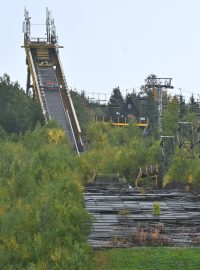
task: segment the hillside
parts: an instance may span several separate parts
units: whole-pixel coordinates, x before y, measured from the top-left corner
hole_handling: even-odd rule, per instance
[[[152,120],[152,131],[146,136],[142,130],[136,124],[138,119],[131,120],[129,125],[123,128],[113,127],[112,123],[96,123],[92,120],[96,110],[89,109],[86,101],[78,94],[74,94],[76,111],[88,141],[88,150],[79,157],[74,152],[62,130],[55,122],[44,123],[41,111],[36,101],[25,94],[18,84],[11,81],[8,75],[4,75],[0,81],[0,102],[1,106],[0,121],[0,154],[1,158],[0,167],[1,206],[0,211],[1,240],[0,251],[1,260],[0,269],[76,269],[85,270],[94,269],[92,263],[94,254],[91,250],[87,242],[92,222],[92,218],[85,208],[83,188],[94,176],[102,173],[110,175],[116,174],[126,179],[129,184],[134,186],[140,167],[152,164],[157,164],[162,169],[162,156],[159,138],[156,129],[156,119]],[[181,152],[177,143],[174,155],[171,159],[163,182],[161,170],[159,169],[159,187],[165,186],[182,184],[183,189],[190,188],[199,193],[200,183],[199,175],[200,165],[198,149],[195,144],[194,151],[194,159],[188,158],[187,152]],[[177,127],[176,116],[180,105],[176,97],[170,97],[163,113],[163,131],[167,135],[174,135]],[[185,104],[186,108],[182,119],[193,122],[195,130],[195,142],[198,138],[197,128],[198,118],[190,109],[192,104]],[[153,256],[162,255],[165,261],[170,256],[170,250],[160,248]],[[197,264],[196,258],[198,249],[191,256],[189,250],[186,256],[190,257],[195,268]],[[111,256],[121,270],[125,262],[115,261],[115,254],[105,256],[105,260]],[[139,188],[148,188],[151,177],[147,178]],[[162,264],[154,259],[155,265]],[[179,261],[183,255],[176,255]],[[167,257],[161,254],[167,252]],[[147,261],[147,265],[153,262]],[[117,267],[112,261],[113,267]],[[141,252],[142,256],[147,256]]]

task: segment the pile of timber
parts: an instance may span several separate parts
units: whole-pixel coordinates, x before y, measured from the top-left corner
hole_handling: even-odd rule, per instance
[[[117,175],[95,175],[93,179],[88,183],[86,185],[86,190],[90,191],[103,190],[112,190],[117,189],[115,190],[124,189],[128,189],[129,185],[126,181],[125,178],[119,178],[119,176]]]
[[[104,180],[104,184],[97,181],[86,186],[85,191],[85,200],[86,208],[94,217],[92,230],[88,240],[91,247],[95,248],[116,247],[124,247],[152,245],[183,246],[196,246],[200,245],[200,195],[193,193],[189,193],[177,190],[167,191],[160,190],[150,191],[147,193],[142,193],[136,189],[134,189],[125,183],[120,182],[109,185],[108,181]],[[155,201],[159,203],[160,209],[160,214],[156,216],[153,210]]]

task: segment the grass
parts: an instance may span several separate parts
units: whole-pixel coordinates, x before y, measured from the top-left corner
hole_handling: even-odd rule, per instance
[[[200,248],[173,248],[160,247],[156,248],[143,248],[121,249],[113,249],[105,251],[97,251],[94,258],[95,266],[94,270],[180,270],[196,270],[200,269]]]

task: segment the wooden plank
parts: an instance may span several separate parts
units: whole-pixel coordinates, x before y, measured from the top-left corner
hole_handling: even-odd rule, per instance
[[[96,188],[95,193],[86,191],[85,200],[87,209],[94,213],[94,221],[93,228],[88,240],[91,246],[97,248],[117,246],[123,246],[148,245],[148,239],[142,243],[134,242],[138,235],[144,230],[150,239],[152,233],[160,227],[158,244],[163,241],[171,245],[197,245],[197,241],[200,237],[199,229],[200,223],[200,197],[195,194],[190,194],[178,191],[168,192],[158,192],[146,194],[138,194],[138,192],[133,192],[121,190],[106,191],[99,191]],[[153,201],[159,200],[161,212],[159,216],[152,215]]]

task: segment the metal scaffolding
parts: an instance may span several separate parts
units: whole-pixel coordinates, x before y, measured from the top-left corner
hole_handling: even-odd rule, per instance
[[[160,134],[162,131],[162,114],[163,106],[162,97],[162,93],[163,89],[173,89],[173,85],[172,87],[171,84],[172,78],[165,78],[149,77],[151,78],[147,78],[146,86],[149,88],[153,88],[157,90],[158,104],[157,102],[158,110],[158,130]]]
[[[162,151],[162,161],[163,163],[162,174],[165,175],[170,165],[175,152],[175,137],[173,136],[161,136],[160,139],[160,143]]]
[[[190,158],[194,159],[194,150],[195,144],[194,133],[193,124],[190,122],[178,122],[179,127],[178,128],[178,135],[177,133],[178,138],[178,142],[179,148],[182,154],[182,155],[187,156]]]

